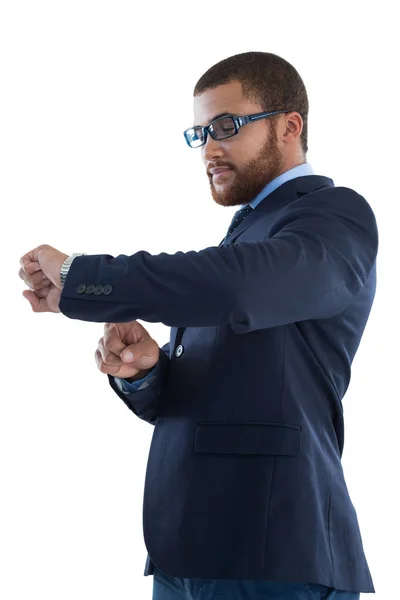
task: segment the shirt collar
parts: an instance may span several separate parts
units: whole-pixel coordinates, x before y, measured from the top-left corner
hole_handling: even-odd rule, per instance
[[[314,172],[309,162],[305,162],[281,174],[266,185],[263,189],[249,204],[253,209],[267,196],[283,184],[288,181],[295,178],[305,176],[314,175]],[[241,206],[242,208],[247,205],[246,204]]]

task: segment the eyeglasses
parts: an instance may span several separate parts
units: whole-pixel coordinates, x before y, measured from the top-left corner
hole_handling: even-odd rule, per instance
[[[281,113],[288,113],[288,110],[278,110],[271,112],[265,112],[242,116],[229,115],[218,118],[214,120],[207,126],[195,126],[184,131],[184,136],[187,143],[191,148],[196,148],[205,144],[207,140],[207,132],[214,139],[218,140],[228,138],[236,135],[241,127],[257,120]]]

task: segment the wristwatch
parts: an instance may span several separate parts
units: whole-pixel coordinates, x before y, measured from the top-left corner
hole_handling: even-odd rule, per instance
[[[74,259],[78,256],[81,256],[86,254],[84,253],[75,253],[65,259],[65,260],[62,265],[60,271],[61,286],[64,287],[65,281],[71,265]]]

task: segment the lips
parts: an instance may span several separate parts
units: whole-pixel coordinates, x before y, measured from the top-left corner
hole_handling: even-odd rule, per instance
[[[214,174],[217,174],[227,170],[230,170],[230,168],[226,167],[224,168],[218,168],[211,171],[213,175]]]
[[[231,169],[230,167],[216,167],[218,168],[213,168],[209,170],[209,173],[213,175],[215,175]]]

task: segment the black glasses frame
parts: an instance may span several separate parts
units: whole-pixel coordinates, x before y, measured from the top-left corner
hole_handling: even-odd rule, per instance
[[[205,144],[207,140],[207,134],[209,133],[213,139],[226,139],[235,135],[238,133],[240,128],[254,121],[274,115],[283,113],[287,113],[290,111],[282,109],[282,110],[267,112],[256,113],[251,115],[239,116],[228,114],[213,120],[206,126],[197,126],[189,128],[183,132],[186,141],[190,148],[198,148]],[[224,119],[229,117],[233,120],[235,127],[234,133],[218,138],[213,130],[213,123]],[[204,140],[202,143],[194,147],[190,143],[190,138],[189,133],[197,129],[201,129]]]

